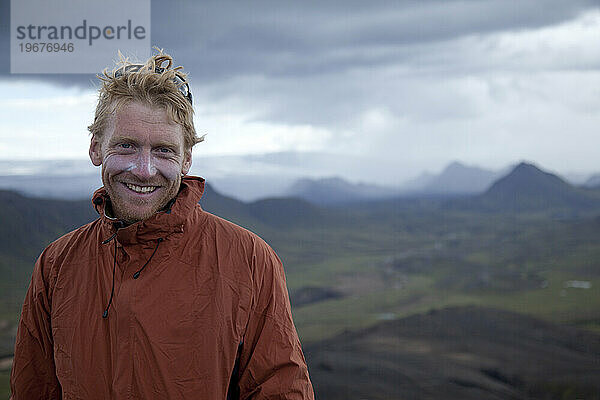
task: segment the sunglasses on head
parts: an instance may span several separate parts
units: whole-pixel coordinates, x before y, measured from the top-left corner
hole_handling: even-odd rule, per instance
[[[192,98],[192,94],[188,84],[183,75],[175,71],[175,77],[173,80],[176,85],[178,89],[189,102],[193,106]],[[114,73],[113,77],[118,78],[125,75],[129,73],[134,73],[139,71],[145,68],[146,66],[142,64],[130,64],[124,66],[120,68]],[[154,73],[161,74],[168,69],[171,64],[169,60],[164,61],[169,61],[169,65],[165,68],[159,66],[162,62],[155,66]]]

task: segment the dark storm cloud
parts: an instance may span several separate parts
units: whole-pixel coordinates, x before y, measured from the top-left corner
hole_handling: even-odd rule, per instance
[[[564,1],[560,0],[507,2],[503,0],[489,1],[399,1],[377,2],[353,1],[302,1],[292,2],[270,1],[237,2],[227,1],[206,1],[152,2],[152,43],[170,50],[194,76],[195,80],[212,81],[245,75],[300,77],[345,70],[351,68],[391,64],[410,59],[412,46],[433,41],[443,41],[471,34],[540,27],[569,19],[593,5],[591,1]],[[1,16],[0,49],[8,56],[8,42],[9,0],[0,0]],[[42,78],[89,85],[89,76],[70,76],[65,80],[58,76],[46,76]],[[9,59],[3,57],[0,72],[5,76],[9,70]]]
[[[462,115],[471,113],[469,104],[450,101],[438,104],[435,97],[421,100],[414,93],[428,88],[412,83],[410,76],[400,80],[402,74],[432,75],[416,77],[427,82],[453,72],[468,74],[470,68],[484,70],[490,67],[489,61],[482,59],[469,60],[469,55],[461,47],[449,52],[447,44],[459,38],[496,32],[511,32],[553,25],[573,18],[595,4],[587,1],[564,2],[559,0],[513,2],[501,1],[451,1],[375,2],[355,1],[337,2],[215,2],[179,3],[172,5],[153,3],[152,42],[177,55],[177,60],[191,72],[193,87],[208,101],[220,98],[245,98],[250,106],[256,98],[264,106],[265,112],[256,118],[286,123],[325,125],[338,124],[370,107],[385,105],[395,111],[412,112],[434,119],[439,115]],[[380,73],[386,67],[399,71],[393,74]]]
[[[410,59],[410,48],[426,42],[451,40],[465,35],[531,28],[549,25],[572,18],[594,4],[586,1],[563,2],[559,0],[535,2],[508,2],[503,1],[488,1],[348,2],[264,2],[207,2],[169,4],[165,3],[153,3],[153,42],[184,56],[197,78],[211,80],[242,75],[256,74],[270,76],[301,76],[340,71],[350,68],[390,64]]]

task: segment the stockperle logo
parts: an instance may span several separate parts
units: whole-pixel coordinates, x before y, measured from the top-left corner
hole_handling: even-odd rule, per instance
[[[123,2],[112,0],[104,0],[100,3],[77,0],[56,0],[52,2],[37,0],[11,0],[11,73],[97,73],[107,66],[107,60],[112,60],[118,52],[140,59],[146,59],[150,54],[150,0],[130,0]]]

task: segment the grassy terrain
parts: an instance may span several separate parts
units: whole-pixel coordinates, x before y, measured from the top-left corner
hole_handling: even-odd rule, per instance
[[[562,272],[548,274],[548,287],[515,293],[508,296],[496,294],[482,294],[480,297],[484,305],[499,307],[525,314],[536,316],[553,322],[570,324],[582,326],[600,320],[600,279],[591,280],[592,287],[588,289],[574,288],[565,288],[565,283],[573,279],[573,275]]]
[[[9,380],[9,371],[0,371],[0,397],[3,399],[8,399],[10,395]]]
[[[339,289],[347,296],[306,305],[294,309],[295,322],[303,341],[307,343],[323,340],[346,330],[360,329],[384,319],[397,318],[445,306],[470,304],[495,307],[536,316],[550,321],[574,325],[586,329],[597,330],[600,325],[600,226],[597,217],[567,221],[550,219],[545,217],[483,215],[447,212],[434,227],[410,217],[397,219],[405,223],[376,226],[369,237],[363,238],[360,250],[351,246],[340,256],[333,256],[311,263],[287,264],[288,284],[291,292],[303,286],[320,286]],[[566,287],[568,281],[585,281],[592,285],[589,289]]]

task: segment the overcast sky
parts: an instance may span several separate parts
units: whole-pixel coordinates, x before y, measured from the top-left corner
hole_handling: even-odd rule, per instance
[[[152,2],[152,43],[168,52],[189,72],[195,102],[197,131],[208,134],[205,143],[198,144],[193,157],[296,151],[331,153],[333,159],[347,156],[370,164],[367,169],[375,182],[398,183],[425,170],[436,171],[453,160],[494,169],[522,160],[532,161],[547,169],[560,172],[600,172],[600,7],[597,1],[509,1],[343,1],[248,2],[204,1]],[[0,159],[57,159],[86,157],[89,138],[85,127],[92,121],[96,86],[91,75],[35,76],[9,75],[9,2],[1,0],[0,60]]]

